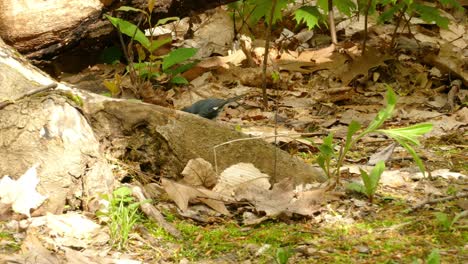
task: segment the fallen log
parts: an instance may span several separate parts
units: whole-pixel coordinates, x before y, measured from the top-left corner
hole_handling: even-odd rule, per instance
[[[49,59],[65,50],[78,46],[88,48],[90,52],[98,46],[109,41],[110,37],[115,36],[113,33],[115,29],[103,15],[111,12],[121,6],[130,6],[147,11],[148,0],[126,0],[122,1],[102,0],[63,1],[59,0],[49,1],[25,0],[21,1],[13,0],[0,0],[0,38],[23,54],[29,59],[38,59],[42,58]],[[166,0],[156,1],[152,14],[152,21],[171,16],[182,18],[191,14],[214,8],[236,0]],[[124,15],[125,19],[136,23],[139,19],[138,13],[132,12]]]
[[[95,202],[101,193],[109,193],[115,184],[115,180],[112,169],[113,158],[123,164],[137,164],[136,168],[141,174],[148,175],[150,181],[156,181],[163,177],[177,179],[187,162],[191,159],[200,157],[212,163],[214,162],[213,146],[235,139],[249,137],[228,126],[184,112],[132,100],[114,99],[74,89],[63,83],[59,83],[55,89],[45,89],[38,93],[30,92],[49,85],[55,81],[31,65],[9,47],[0,41],[0,104],[5,104],[0,113],[0,175],[9,175],[16,178],[34,164],[39,164],[38,173],[40,181],[38,189],[40,193],[49,195],[49,201],[38,213],[48,212],[59,213],[63,211],[65,204],[91,211],[97,210]],[[220,147],[217,153],[217,167],[221,170],[239,162],[248,162],[254,164],[257,168],[273,177],[273,181],[289,178],[296,183],[322,181],[321,174],[311,166],[262,140],[257,139],[237,142]]]

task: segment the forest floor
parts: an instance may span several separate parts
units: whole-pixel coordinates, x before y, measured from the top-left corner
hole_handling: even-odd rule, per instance
[[[162,213],[167,221],[175,226],[181,233],[181,238],[176,239],[155,223],[141,215],[124,248],[117,250],[107,243],[92,249],[96,254],[117,259],[128,259],[148,263],[468,263],[467,180],[468,170],[467,141],[468,115],[466,81],[466,38],[458,39],[441,30],[430,36],[423,35],[436,27],[419,22],[411,25],[412,30],[400,32],[391,53],[389,45],[394,31],[393,25],[373,25],[369,36],[367,53],[361,57],[359,41],[351,41],[352,33],[343,36],[338,46],[320,43],[328,36],[324,33],[317,33],[309,40],[310,49],[302,49],[296,41],[286,42],[298,36],[297,32],[286,38],[284,32],[276,32],[272,54],[275,59],[271,68],[278,69],[279,81],[275,81],[270,70],[268,94],[270,109],[262,109],[261,73],[262,45],[255,46],[255,41],[247,41],[253,48],[249,64],[256,67],[247,67],[232,54],[215,63],[199,67],[197,72],[184,75],[190,82],[189,86],[163,92],[173,108],[180,109],[200,99],[211,97],[227,98],[242,94],[248,94],[236,104],[226,106],[215,122],[223,122],[237,130],[270,140],[275,130],[283,136],[276,142],[278,147],[315,166],[320,152],[319,147],[330,132],[334,135],[335,150],[339,150],[345,139],[352,120],[358,121],[365,129],[387,104],[385,94],[391,86],[398,98],[392,117],[384,124],[384,128],[399,128],[422,123],[432,124],[432,130],[420,138],[421,144],[414,146],[428,173],[424,177],[408,152],[388,137],[374,133],[363,137],[346,156],[341,172],[342,182],[334,190],[340,193],[339,199],[325,200],[312,214],[284,213],[266,217],[253,224],[245,224],[246,212],[262,217],[266,214],[249,203],[226,204],[232,215],[228,217],[200,205],[189,205],[196,212],[189,216],[182,214],[172,200],[163,195],[153,203]],[[360,171],[375,154],[387,164],[372,204],[366,196],[346,189],[346,183],[360,181]],[[10,231],[3,222],[0,229],[0,253],[9,255],[20,251],[24,236]],[[109,71],[109,65],[96,65],[79,74],[67,77],[62,76],[62,80],[78,84],[98,72],[109,78],[125,68],[121,66]],[[213,26],[217,19],[210,20],[211,32],[216,35],[223,34],[226,13],[220,9],[222,24]],[[458,35],[459,23],[447,30]],[[88,250],[80,244],[81,253]],[[90,85],[97,92],[94,80]],[[382,154],[390,148],[391,155]],[[297,134],[304,134],[299,140]]]

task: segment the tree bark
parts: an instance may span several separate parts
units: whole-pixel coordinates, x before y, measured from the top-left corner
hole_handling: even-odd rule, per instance
[[[231,140],[248,137],[228,126],[187,113],[135,101],[114,99],[74,89],[63,83],[58,83],[57,88],[50,90],[49,85],[55,81],[33,66],[0,40],[0,104],[4,104],[0,111],[0,176],[7,175],[17,178],[34,164],[39,164],[38,174],[40,179],[39,190],[40,194],[48,194],[50,200],[39,213],[49,212],[60,213],[66,204],[93,211],[97,209],[95,202],[100,195],[111,191],[115,183],[111,164],[118,164],[127,175],[145,175],[146,182],[157,181],[161,177],[177,179],[187,162],[191,159],[200,157],[214,164],[213,148],[217,145]],[[260,139],[237,142],[220,147],[217,153],[217,167],[221,170],[240,162],[250,162],[263,172],[275,177],[273,181],[289,178],[296,183],[319,181],[323,180],[320,173],[309,165]],[[33,92],[39,88],[40,93]]]
[[[29,59],[51,58],[67,49],[78,46],[87,47],[91,49],[107,42],[113,36],[114,28],[102,15],[110,12],[124,5],[147,10],[147,0],[127,0],[123,1],[107,0],[82,0],[78,1],[60,0],[50,0],[46,1],[28,0],[21,1],[13,0],[0,0],[0,36],[8,44],[15,48]],[[152,15],[152,21],[171,16],[182,17],[235,1],[236,0],[157,0]],[[139,20],[136,12],[123,13],[115,14],[133,22]]]

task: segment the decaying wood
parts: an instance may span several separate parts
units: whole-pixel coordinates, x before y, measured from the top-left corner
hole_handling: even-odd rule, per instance
[[[0,36],[6,43],[10,44],[29,59],[50,58],[72,47],[78,46],[91,47],[107,41],[112,34],[114,28],[103,15],[124,5],[147,10],[148,0],[127,0],[121,1],[99,0],[62,1],[12,0],[0,0]],[[171,16],[176,16],[182,18],[190,14],[210,9],[234,1],[234,0],[162,0],[155,2],[152,21]],[[125,19],[135,22],[140,18],[136,12],[123,14]]]
[[[164,177],[177,179],[187,162],[191,159],[201,157],[213,164],[213,147],[221,143],[247,136],[225,125],[183,112],[135,101],[114,99],[73,89],[62,83],[54,90],[35,94],[30,91],[54,81],[22,59],[19,55],[0,42],[0,76],[2,80],[0,90],[0,102],[13,102],[0,110],[0,175],[9,175],[16,179],[34,164],[39,163],[38,175],[40,179],[39,193],[48,194],[50,200],[43,210],[56,213],[62,211],[66,202],[77,207],[88,208],[90,201],[101,193],[109,193],[113,188],[114,180],[109,160],[104,157],[113,157],[132,164],[138,164],[144,175],[153,175],[155,180]],[[317,170],[285,152],[278,149],[260,139],[255,140],[241,141],[221,147],[217,151],[218,168],[221,170],[239,162],[250,162],[263,172],[275,177],[273,181],[289,178],[296,183],[319,181],[323,180]],[[22,98],[14,102],[14,98]]]
[[[191,159],[200,157],[214,164],[213,146],[235,139],[249,137],[231,128],[222,124],[183,112],[152,105],[126,100],[110,100],[104,97],[96,97],[95,100],[86,101],[82,111],[94,128],[104,147],[112,152],[115,157],[122,160],[137,161],[149,172],[153,174],[176,179],[186,164]],[[309,165],[281,150],[275,151],[275,147],[260,139],[256,140],[241,141],[221,147],[217,151],[218,167],[221,171],[234,164],[241,162],[252,163],[263,172],[276,177],[273,181],[278,181],[285,178],[290,178],[297,183],[317,181],[323,180],[320,173]],[[275,172],[275,160],[277,172]]]
[[[49,196],[47,201],[36,214],[41,214],[45,212],[61,213],[66,203],[72,208],[89,208],[89,204],[101,194],[112,192],[114,181],[111,166],[107,163],[100,151],[98,141],[88,123],[75,107],[75,103],[66,96],[66,90],[59,94],[45,90],[41,93],[32,93],[55,81],[32,66],[0,40],[0,103],[5,105],[0,111],[0,177],[7,175],[16,179],[34,164],[39,164],[38,175],[40,182],[37,189],[39,193]],[[58,87],[65,88],[62,83]]]

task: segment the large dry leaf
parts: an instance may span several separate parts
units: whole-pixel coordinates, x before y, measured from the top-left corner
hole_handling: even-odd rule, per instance
[[[339,76],[342,80],[343,85],[347,85],[355,78],[361,75],[363,76],[367,76],[370,69],[382,65],[384,65],[384,61],[390,59],[391,57],[384,55],[379,55],[377,51],[372,49],[369,49],[364,56],[359,57],[352,62],[349,67],[349,70],[343,73]]]
[[[187,164],[181,174],[184,176],[182,183],[196,187],[204,187],[209,188],[213,187],[216,183],[218,178],[216,173],[213,168],[212,164],[202,158],[195,159],[191,159]]]
[[[68,246],[76,248],[86,248],[98,241],[94,241],[100,230],[100,226],[91,220],[80,214],[76,213],[71,213],[60,215],[55,215],[48,213],[45,217],[46,225],[48,229],[49,239],[50,237],[49,243],[53,244],[56,247]],[[108,241],[100,241],[104,243]]]
[[[326,48],[315,52],[304,52],[297,56],[297,58],[293,56],[282,56],[282,58],[277,61],[278,66],[282,70],[284,70],[292,72],[311,73],[321,70],[335,70],[341,68],[348,59],[349,61],[349,57],[340,53],[330,52],[330,48]]]
[[[28,229],[26,237],[22,243],[21,248],[21,252],[18,254],[10,255],[5,257],[1,255],[0,256],[1,263],[24,263],[47,264],[55,264],[64,263],[57,256],[43,246],[41,242],[38,238],[38,234],[34,230]]]
[[[197,200],[199,200],[220,213],[226,215],[231,215],[227,209],[222,201],[227,199],[219,194],[209,190],[198,188],[196,188],[182,184],[163,178],[162,181],[162,185],[165,190],[169,196],[177,205],[182,211],[186,211],[188,207],[189,202],[194,202]]]
[[[1,203],[7,204],[11,204],[13,211],[23,214],[30,217],[30,209],[35,209],[44,202],[47,197],[42,195],[36,191],[36,187],[39,182],[36,169],[37,165],[34,165],[23,174],[17,181],[13,180],[8,176],[4,176],[0,181],[0,199]]]
[[[369,165],[375,165],[380,161],[384,161],[384,162],[388,161],[393,153],[394,150],[396,145],[397,144],[393,143],[387,146],[386,146],[377,152],[371,155],[367,163]]]
[[[267,190],[271,187],[269,180],[270,176],[266,174],[262,173],[253,164],[249,163],[239,163],[229,167],[222,172],[218,183],[213,189],[213,191],[227,195],[235,195],[239,189],[251,188],[262,190]]]
[[[297,214],[305,216],[311,216],[321,209],[322,205],[329,201],[338,199],[338,195],[335,193],[329,192],[324,189],[304,190],[293,190],[289,180],[285,179],[285,180],[276,184],[275,185],[272,190],[261,190],[257,188],[253,188],[247,187],[239,190],[235,198],[239,200],[246,200],[253,204],[257,211],[265,212],[266,216],[273,217],[283,214],[289,215],[293,214]]]

